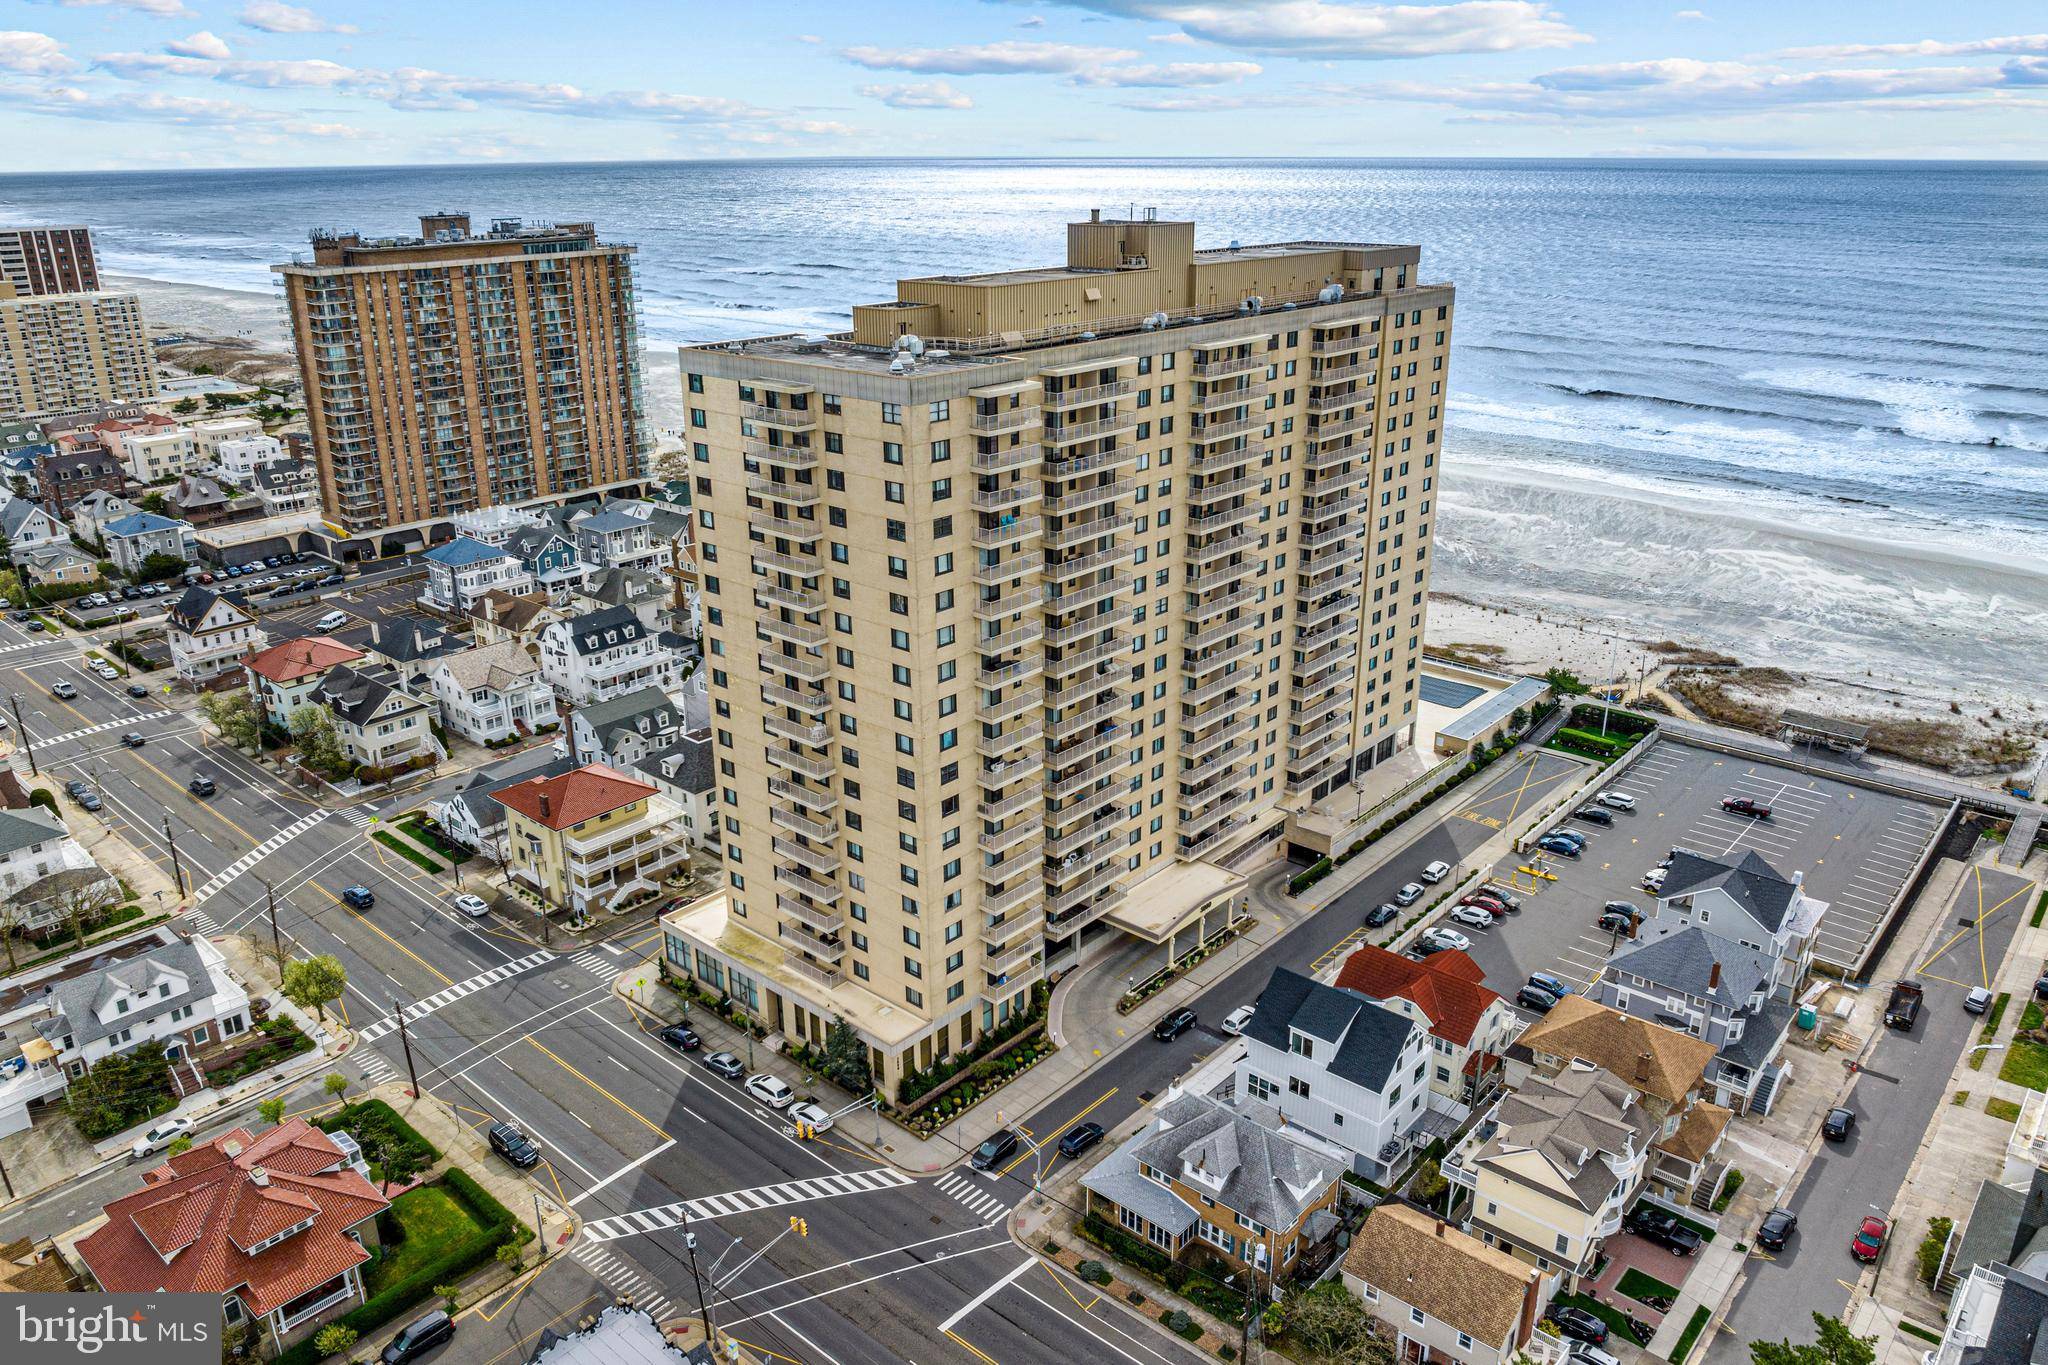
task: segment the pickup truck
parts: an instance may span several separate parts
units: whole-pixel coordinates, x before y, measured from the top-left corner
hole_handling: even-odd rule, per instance
[[[1924,989],[1919,983],[1908,980],[1900,980],[1894,985],[1885,1010],[1884,1019],[1887,1027],[1903,1031],[1911,1031],[1917,1019],[1924,998]]]

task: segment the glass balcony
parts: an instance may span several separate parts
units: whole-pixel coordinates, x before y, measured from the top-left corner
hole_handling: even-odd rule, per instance
[[[1036,516],[1016,516],[994,525],[979,525],[973,530],[972,542],[978,549],[991,550],[1013,545],[1040,534],[1043,522]]]
[[[1103,439],[1135,432],[1139,423],[1135,411],[1120,411],[1113,416],[1055,426],[1048,424],[1042,430],[1040,439],[1046,446],[1056,449],[1086,441]]]
[[[743,406],[743,412],[747,420],[755,424],[793,431],[809,430],[818,426],[818,414],[815,408],[793,408],[756,403]]]
[[[1019,406],[992,412],[973,414],[970,419],[970,430],[979,435],[997,435],[1023,431],[1038,426],[1042,420],[1041,408],[1034,406]]]

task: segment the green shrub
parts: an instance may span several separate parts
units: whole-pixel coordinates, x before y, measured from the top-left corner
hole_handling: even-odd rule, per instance
[[[386,830],[379,829],[372,832],[372,837],[381,844],[391,849],[429,874],[438,874],[443,867],[416,847]]]
[[[1163,1278],[1173,1288],[1168,1267],[1174,1264],[1166,1253],[1133,1236],[1091,1210],[1082,1221],[1081,1231],[1084,1238],[1108,1251],[1118,1259]]]
[[[1334,865],[1330,857],[1325,856],[1319,859],[1290,880],[1288,888],[1290,894],[1297,894],[1318,882],[1331,871]]]
[[[1096,1285],[1107,1284],[1111,1278],[1110,1272],[1100,1261],[1089,1260],[1079,1263],[1076,1272],[1083,1280]]]
[[[440,1158],[440,1152],[382,1099],[364,1099],[346,1105],[334,1113],[317,1120],[317,1126],[327,1133],[346,1129],[366,1150],[396,1141],[414,1149],[424,1163],[430,1164]],[[451,1180],[460,1173],[451,1170],[448,1176]]]
[[[1935,1217],[1930,1219],[1929,1230],[1916,1251],[1917,1269],[1920,1279],[1930,1287],[1934,1286],[1948,1240],[1953,1230],[1953,1221],[1946,1217]]]
[[[1162,1324],[1175,1333],[1190,1341],[1199,1340],[1202,1333],[1189,1314],[1182,1310],[1175,1309],[1166,1313],[1161,1319]]]

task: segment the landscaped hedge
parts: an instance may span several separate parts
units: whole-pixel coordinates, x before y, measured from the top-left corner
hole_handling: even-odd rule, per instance
[[[1297,894],[1313,885],[1334,869],[1335,864],[1330,857],[1326,856],[1319,859],[1290,880],[1288,890],[1290,894]]]
[[[280,1015],[264,1021],[258,1028],[267,1037],[266,1041],[220,1066],[207,1068],[205,1075],[211,1085],[224,1085],[233,1083],[311,1049],[315,1044],[291,1019]]]
[[[1574,706],[1569,723],[1573,726],[1582,728],[1602,726],[1603,718],[1605,731],[1610,734],[1643,735],[1655,728],[1655,723],[1650,719],[1613,706],[1605,707],[1588,703],[1579,703]]]
[[[900,1105],[911,1105],[956,1076],[985,1059],[993,1052],[1042,1020],[1047,993],[1043,982],[1034,985],[1031,1008],[1027,1012],[1015,1015],[993,1029],[985,1031],[970,1049],[941,1058],[925,1069],[907,1071],[898,1082],[897,1100]]]
[[[1475,750],[1466,764],[1412,801],[1408,806],[1356,840],[1342,853],[1319,861],[1295,876],[1289,883],[1289,894],[1298,894],[1393,831],[1451,790],[1482,771],[1512,747],[1515,742],[1503,734],[1492,746]]]
[[[442,871],[442,866],[416,847],[386,830],[379,829],[372,831],[373,839],[397,853],[429,874],[437,874]]]
[[[399,1115],[389,1104],[380,1099],[364,1099],[349,1104],[316,1122],[324,1132],[349,1131],[366,1150],[385,1137],[395,1138],[420,1153],[423,1163],[430,1164],[440,1158],[438,1149]]]
[[[1553,747],[1585,754],[1605,760],[1610,760],[1631,748],[1642,738],[1641,734],[1610,733],[1604,736],[1596,731],[1567,727],[1559,730],[1550,742]]]
[[[442,1255],[335,1320],[361,1336],[375,1330],[432,1295],[437,1284],[457,1284],[469,1273],[494,1258],[500,1245],[522,1244],[534,1234],[462,1170],[450,1168],[439,1181],[458,1202],[464,1204],[482,1226],[480,1231],[449,1247]],[[310,1336],[282,1353],[275,1365],[313,1365],[324,1356]]]

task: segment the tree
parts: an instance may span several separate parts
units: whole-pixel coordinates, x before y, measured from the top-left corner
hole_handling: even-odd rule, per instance
[[[323,1083],[326,1093],[338,1099],[343,1098],[351,1083],[350,1078],[341,1072],[333,1072],[325,1076]]]
[[[158,515],[164,515],[167,508],[165,496],[161,491],[153,491],[143,496],[138,505],[143,511]]]
[[[457,1312],[459,1304],[459,1295],[457,1286],[444,1283],[433,1286],[432,1292],[444,1300],[446,1311],[452,1316]]]
[[[342,1323],[336,1322],[322,1327],[314,1337],[315,1348],[323,1355],[338,1355],[346,1352],[355,1345],[358,1339],[358,1332]]]
[[[1875,1337],[1855,1337],[1844,1322],[1814,1311],[1812,1315],[1818,1338],[1815,1343],[1795,1345],[1788,1340],[1751,1342],[1749,1348],[1754,1365],[1871,1365],[1875,1358]]]
[[[119,904],[121,899],[118,884],[95,871],[83,871],[76,873],[67,872],[52,874],[70,881],[58,893],[56,899],[59,916],[79,947],[84,946],[87,933],[102,924]]]
[[[835,1016],[826,1033],[821,1070],[826,1077],[854,1095],[864,1095],[873,1088],[867,1046],[843,1017]]]
[[[1574,673],[1561,667],[1554,666],[1546,671],[1543,676],[1553,690],[1560,694],[1583,694],[1591,690]]]
[[[1448,1182],[1442,1175],[1439,1161],[1429,1157],[1418,1164],[1409,1188],[1410,1196],[1423,1204],[1433,1204],[1448,1187]]]
[[[516,1269],[522,1262],[523,1256],[520,1246],[516,1241],[507,1241],[499,1246],[494,1254],[497,1261],[508,1268]]]
[[[234,1365],[244,1357],[249,1334],[247,1326],[239,1324],[225,1327],[220,1337],[222,1365]]]
[[[387,1194],[393,1184],[406,1184],[425,1171],[432,1163],[426,1151],[411,1141],[387,1131],[380,1131],[366,1146],[365,1155],[381,1169],[381,1192]]]
[[[346,987],[346,972],[337,958],[331,955],[318,955],[295,960],[285,965],[282,975],[282,992],[287,1000],[301,1008],[313,1008],[324,1023],[324,1005],[341,997]]]
[[[145,557],[136,576],[136,582],[151,582],[182,575],[189,566],[186,560],[174,554],[156,552]]]
[[[330,778],[345,775],[352,766],[344,750],[330,713],[323,707],[316,705],[304,705],[294,710],[289,717],[289,730],[298,746],[301,761]]]
[[[1291,1296],[1286,1303],[1284,1317],[1286,1329],[1298,1346],[1315,1360],[1333,1362],[1390,1362],[1392,1353],[1377,1335],[1372,1316],[1363,1303],[1336,1281],[1328,1281],[1309,1291]]]
[[[239,749],[255,752],[261,745],[262,727],[251,698],[245,691],[238,689],[232,691],[207,693],[201,697],[201,709],[206,718],[228,743]]]
[[[198,411],[200,406],[199,402],[195,399],[188,397],[181,400],[174,405],[173,411],[181,415],[189,415]]]
[[[175,1138],[168,1146],[166,1150],[167,1155],[174,1156],[190,1150],[194,1145],[193,1139],[188,1135]]]
[[[285,1109],[285,1100],[281,1097],[274,1097],[263,1101],[257,1106],[259,1115],[266,1123],[275,1126],[281,1124]]]
[[[149,1043],[103,1058],[85,1074],[71,1082],[66,1098],[66,1105],[79,1131],[91,1141],[108,1137],[171,1108],[173,1104],[168,1064],[161,1043]]]

